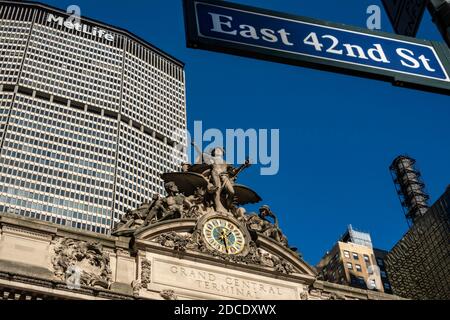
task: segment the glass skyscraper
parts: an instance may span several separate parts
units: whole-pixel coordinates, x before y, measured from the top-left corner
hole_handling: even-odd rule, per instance
[[[135,208],[141,203],[150,199],[154,193],[165,194],[160,173],[177,170],[186,157],[178,145],[185,146],[186,114],[184,64],[176,59],[127,31],[82,17],[81,21],[74,20],[63,11],[41,4],[0,0],[0,212],[8,212],[86,230],[107,234],[113,225],[127,209]]]

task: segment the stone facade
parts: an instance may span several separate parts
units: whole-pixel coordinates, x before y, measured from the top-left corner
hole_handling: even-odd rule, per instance
[[[250,261],[231,259],[202,250],[188,240],[190,232],[195,232],[197,221],[193,219],[177,219],[161,222],[139,231],[131,237],[105,236],[7,214],[0,214],[0,299],[17,300],[73,299],[98,300],[109,300],[164,299],[168,300],[213,299],[319,300],[340,299],[399,299],[398,297],[377,292],[358,289],[317,280],[316,271],[291,251],[266,237],[259,237],[258,246],[283,262],[254,263]],[[73,280],[74,274],[79,276],[78,282]]]

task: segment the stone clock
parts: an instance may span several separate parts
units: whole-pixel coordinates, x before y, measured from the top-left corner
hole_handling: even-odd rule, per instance
[[[249,235],[247,230],[240,225],[240,223],[233,218],[221,215],[206,215],[199,223],[198,228],[204,241],[209,248],[223,254],[236,255],[244,254],[247,252]]]

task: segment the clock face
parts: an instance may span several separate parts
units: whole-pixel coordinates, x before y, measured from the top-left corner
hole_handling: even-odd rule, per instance
[[[203,234],[206,241],[211,247],[223,253],[228,254],[233,254],[233,255],[241,253],[244,249],[245,245],[245,238],[242,232],[237,225],[226,219],[218,218],[214,218],[207,220],[203,227]]]

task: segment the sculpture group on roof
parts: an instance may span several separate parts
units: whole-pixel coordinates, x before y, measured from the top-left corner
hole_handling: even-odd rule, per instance
[[[113,231],[113,235],[122,236],[127,236],[156,223],[174,219],[197,219],[206,214],[213,213],[224,215],[230,215],[245,225],[251,233],[267,237],[288,248],[288,240],[281,230],[276,216],[267,205],[261,207],[258,214],[254,213],[247,213],[243,205],[257,203],[263,200],[256,192],[245,186],[236,183],[239,174],[251,166],[249,159],[237,168],[227,163],[224,159],[225,151],[221,148],[215,148],[209,153],[204,153],[192,142],[199,155],[194,164],[183,164],[181,172],[163,173],[162,178],[165,183],[166,196],[154,195],[151,202],[142,204],[139,208],[127,211]],[[290,249],[296,251],[296,247]]]

